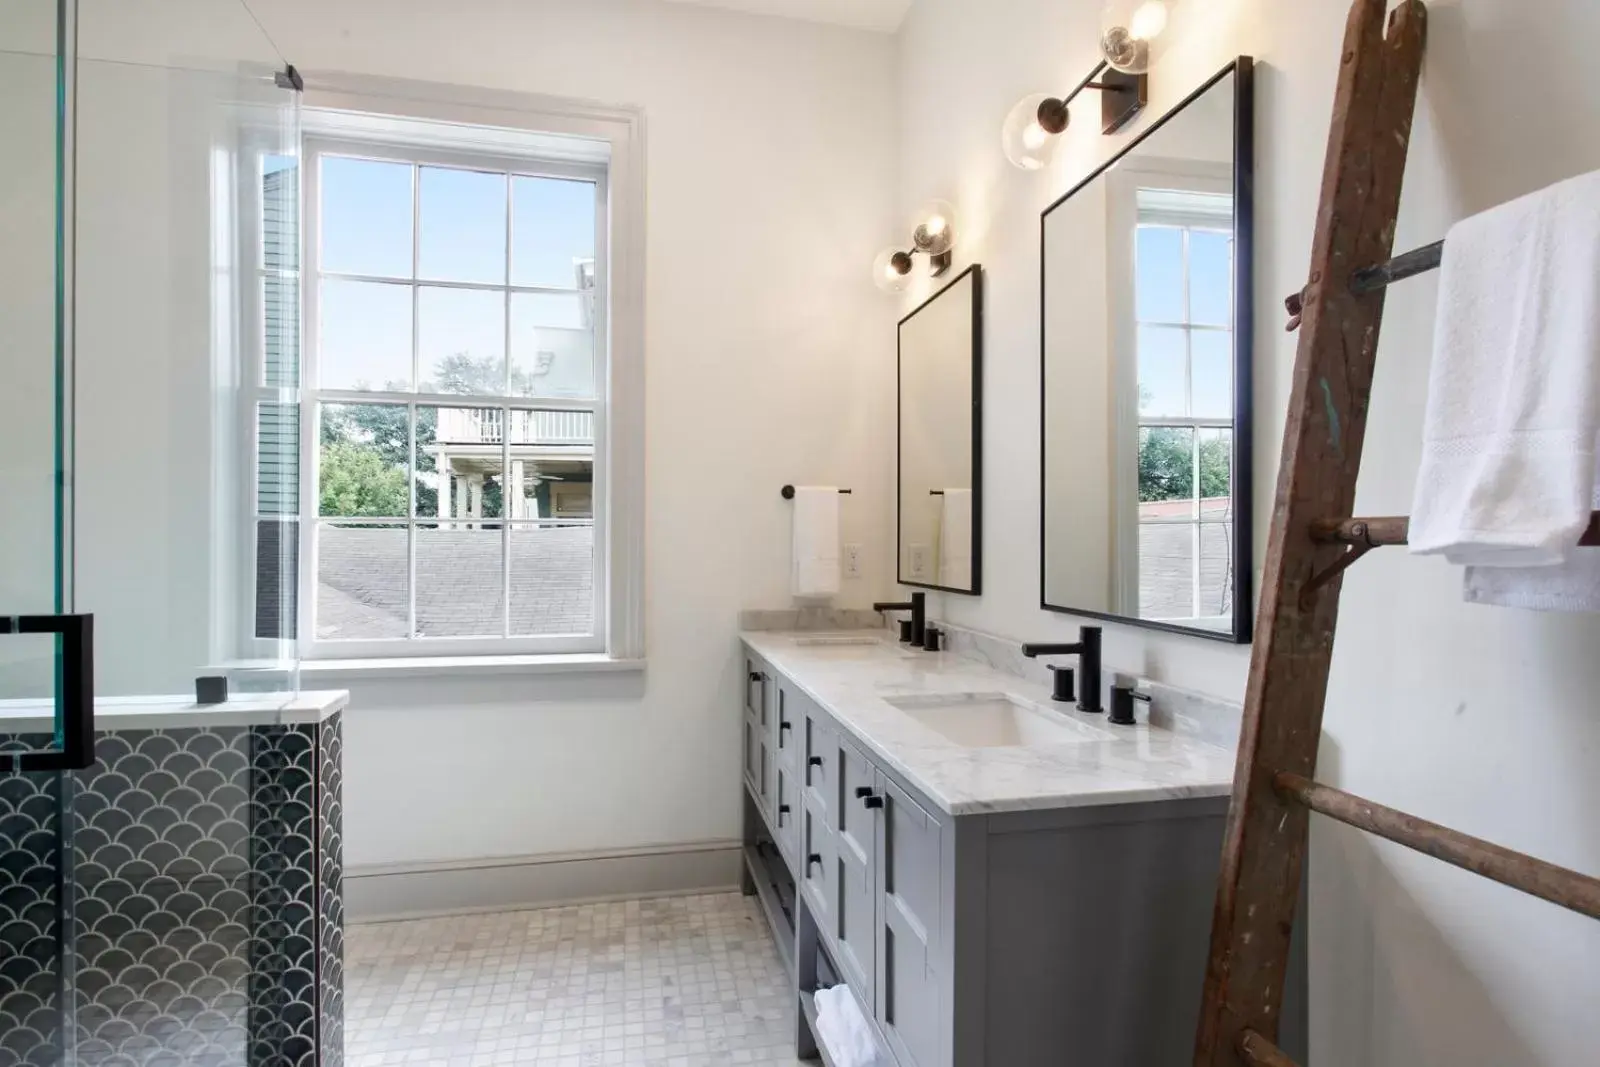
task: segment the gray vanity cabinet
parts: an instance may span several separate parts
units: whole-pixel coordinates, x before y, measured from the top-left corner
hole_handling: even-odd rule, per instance
[[[745,719],[767,747],[772,777],[768,804],[752,780],[746,826],[747,892],[763,894],[760,864],[788,866],[796,906],[762,900],[805,1014],[820,971],[819,954],[851,991],[872,1023],[886,1063],[896,1067],[1150,1067],[1187,1062],[1192,1053],[1228,797],[1215,796],[951,815],[943,810],[786,677],[754,660],[752,677],[767,679],[759,696],[753,684]],[[813,1032],[801,1022],[798,1052],[808,1055]],[[1289,982],[1291,990],[1304,990],[1303,959]],[[763,836],[778,842],[779,851],[759,848]]]

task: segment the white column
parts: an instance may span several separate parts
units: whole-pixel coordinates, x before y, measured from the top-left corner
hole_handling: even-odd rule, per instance
[[[507,489],[507,499],[506,514],[509,519],[520,519],[526,517],[524,462],[518,458],[511,461],[511,474]]]
[[[468,515],[472,520],[480,519],[482,515],[482,510],[484,479],[483,474],[472,474],[467,477]],[[477,524],[473,523],[471,528],[477,528]]]
[[[453,512],[452,501],[453,479],[451,473],[450,458],[442,451],[435,456],[436,478],[436,514],[440,521],[440,529],[448,528],[448,523],[441,521],[450,518]]]

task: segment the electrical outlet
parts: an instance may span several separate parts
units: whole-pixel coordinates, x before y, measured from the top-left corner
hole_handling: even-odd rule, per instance
[[[851,579],[859,579],[861,575],[861,545],[854,543],[843,544],[844,577]]]
[[[911,577],[920,580],[930,579],[930,566],[931,546],[926,544],[912,544],[910,548],[910,563]]]

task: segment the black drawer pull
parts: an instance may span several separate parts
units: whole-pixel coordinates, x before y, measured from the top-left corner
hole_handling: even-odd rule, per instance
[[[780,721],[779,728],[780,731],[792,729],[793,723],[786,721]]]
[[[760,672],[751,671],[749,675],[749,679],[750,683],[758,683],[762,681],[763,677]]]
[[[872,788],[869,785],[855,788],[855,796],[858,798],[866,798],[872,796],[873,792]]]
[[[779,824],[783,825],[785,817],[790,814],[792,808],[788,805],[780,805],[777,812]]]
[[[810,756],[807,761],[809,766],[820,767],[824,765],[824,758],[820,756]]]
[[[807,859],[807,871],[813,866],[821,866],[823,863],[823,857],[819,854],[810,854]]]
[[[863,798],[863,806],[869,809],[881,809],[885,806],[884,797],[873,795]]]

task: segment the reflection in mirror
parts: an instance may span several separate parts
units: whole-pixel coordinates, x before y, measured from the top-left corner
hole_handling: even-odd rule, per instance
[[[1250,455],[1250,271],[1252,64],[1242,57],[1095,174],[1045,211],[1043,218],[1043,503],[1042,600],[1044,607],[1247,642],[1251,629],[1249,467],[1235,462]]]
[[[899,330],[899,389],[898,580],[902,584],[976,595],[981,591],[981,285],[982,269],[974,264],[900,322]]]

